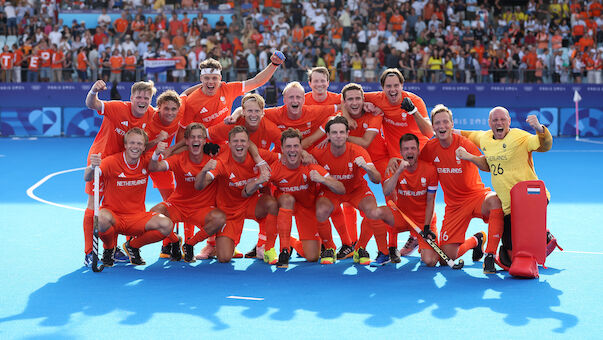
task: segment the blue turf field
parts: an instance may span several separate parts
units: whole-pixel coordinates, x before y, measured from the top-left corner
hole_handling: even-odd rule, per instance
[[[238,259],[227,265],[205,260],[191,265],[158,260],[159,244],[147,246],[141,252],[149,265],[140,267],[116,266],[96,275],[83,266],[82,209],[85,203],[81,170],[51,176],[31,194],[50,203],[42,203],[29,197],[26,191],[48,175],[84,166],[86,153],[93,139],[56,139],[29,140],[0,139],[0,236],[3,242],[0,248],[0,339],[120,339],[130,335],[136,338],[285,338],[294,339],[383,338],[474,339],[487,337],[493,339],[541,338],[546,339],[602,339],[603,327],[599,320],[602,274],[600,268],[603,258],[601,223],[603,216],[603,180],[601,176],[603,144],[579,142],[569,139],[556,139],[551,152],[535,155],[537,173],[546,183],[552,195],[548,218],[550,228],[566,251],[553,253],[547,260],[548,269],[540,269],[540,278],[535,280],[517,280],[504,273],[488,276],[482,274],[481,263],[472,263],[469,253],[464,256],[465,268],[459,271],[443,268],[426,268],[420,264],[416,253],[396,265],[389,265],[378,269],[353,265],[351,258],[329,266],[306,263],[294,257],[292,266],[286,272],[254,260]],[[253,245],[257,236],[257,225],[249,223],[239,248],[245,252]],[[150,189],[147,202],[149,206],[159,201],[159,193]],[[469,230],[471,234],[485,227],[481,221],[473,220]],[[444,216],[441,191],[438,195],[437,214]],[[372,242],[368,248],[373,258],[376,250]],[[407,236],[403,234],[398,238],[402,244]]]

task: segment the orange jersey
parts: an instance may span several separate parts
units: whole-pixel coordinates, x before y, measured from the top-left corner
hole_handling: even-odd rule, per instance
[[[344,184],[347,193],[351,193],[359,187],[368,185],[363,177],[365,173],[363,169],[357,166],[354,161],[357,157],[362,156],[365,160],[367,164],[372,164],[372,160],[367,151],[358,145],[346,141],[346,148],[343,154],[337,157],[332,154],[330,146],[321,149],[315,148],[310,152],[316,159],[329,173],[332,177]]]
[[[370,102],[382,109],[384,113],[382,124],[384,136],[390,157],[399,157],[399,140],[405,133],[413,133],[418,137],[421,148],[427,142],[428,138],[421,133],[413,116],[408,114],[400,108],[400,104],[391,104],[381,90],[380,92],[371,92],[365,93],[365,101]],[[402,91],[402,100],[408,96],[411,100],[421,116],[428,118],[428,115],[424,101],[418,96],[410,92]]]
[[[168,126],[164,125],[160,118],[159,112],[155,112],[145,128],[146,133],[147,132],[149,140],[153,140],[158,137],[159,133],[162,131],[168,132],[168,138],[163,142],[167,142],[169,146],[170,145],[179,128],[179,121],[183,114],[183,107],[181,106],[177,116]],[[156,144],[155,146],[145,151],[146,152],[150,152],[156,150]]]
[[[186,99],[183,104],[185,107],[184,115],[180,125],[183,129],[192,122],[201,122],[208,128],[224,120],[231,113],[233,101],[245,92],[244,82],[229,82],[231,83],[222,82],[220,88],[214,96],[208,96],[203,93],[201,87],[185,98]]]
[[[109,61],[111,65],[111,73],[115,73],[117,74],[121,73],[121,69],[124,63],[124,60],[122,56],[120,55],[115,55],[110,57]]]
[[[40,67],[50,67],[52,63],[52,59],[53,51],[50,49],[45,49],[43,50],[39,50],[38,55],[40,56],[41,60]]]
[[[315,170],[323,176],[328,175],[328,172],[321,166],[314,164],[305,165],[301,164],[297,169],[290,169],[278,160],[269,165],[272,169],[270,181],[276,188],[275,196],[277,197],[283,194],[290,194],[295,198],[295,202],[306,208],[314,210],[315,202],[320,190],[320,185],[312,181],[309,174],[311,170]]]
[[[205,154],[200,163],[193,163],[190,158],[188,150],[172,156],[162,161],[167,163],[169,171],[173,171],[176,182],[176,186],[175,190],[168,199],[168,202],[187,212],[193,213],[197,210],[211,206],[216,206],[216,197],[217,183],[214,181],[202,190],[198,190],[194,187],[196,175],[202,170],[205,165],[211,158]]]
[[[148,122],[154,111],[152,107],[149,107],[144,115],[139,118],[134,117],[131,112],[131,103],[120,101],[108,101],[103,103],[103,109],[97,113],[104,116],[104,118],[99,131],[90,149],[89,154],[95,154],[100,152],[102,157],[106,157],[124,150],[124,144],[123,137],[127,131],[134,127],[138,127],[145,129]]]
[[[114,28],[116,32],[123,33],[125,32],[129,25],[127,20],[122,18],[119,18],[115,20],[114,24]]]
[[[59,50],[55,52],[52,57],[52,66],[50,66],[54,69],[59,69],[63,67],[63,61],[59,61],[64,58],[64,55],[62,51],[60,50]]]
[[[420,154],[420,159],[431,163],[436,167],[439,181],[441,185],[444,195],[444,199],[447,206],[458,206],[471,199],[481,197],[490,190],[484,186],[479,175],[478,168],[471,161],[460,160],[456,157],[455,152],[458,147],[463,146],[470,153],[477,156],[481,155],[479,149],[467,138],[459,135],[453,134],[453,143],[447,148],[443,148],[440,144],[438,139],[433,139],[427,142]]]
[[[135,70],[136,68],[137,61],[135,55],[130,55],[125,58],[125,69],[128,70]]]
[[[341,104],[341,95],[339,94],[327,91],[327,96],[325,100],[320,102],[316,101],[313,97],[311,92],[306,93],[305,96],[305,101],[304,105],[337,105]]]
[[[259,176],[259,172],[255,166],[253,159],[248,155],[242,163],[236,162],[232,157],[230,152],[227,152],[218,158],[216,168],[208,172],[217,182],[217,192],[216,201],[221,203],[220,208],[229,216],[237,215],[245,211],[247,202],[255,196],[248,197],[243,197],[242,192],[248,182],[249,183]],[[263,150],[259,150],[260,156],[269,163],[271,163],[278,159],[278,155],[269,151]]]
[[[102,182],[104,186],[104,197],[102,203],[102,208],[108,209],[117,214],[128,214],[146,212],[145,202],[148,174],[147,169],[150,158],[149,154],[142,156],[135,165],[126,164],[125,151],[108,157],[102,160],[100,167],[102,175]]]
[[[395,190],[397,197],[397,206],[408,216],[414,221],[421,223],[425,220],[425,210],[427,203],[427,191],[436,193],[438,185],[438,177],[436,168],[431,164],[424,161],[418,160],[417,169],[413,172],[409,172],[408,170],[404,170],[398,179]]]
[[[0,62],[1,68],[5,70],[10,69],[13,67],[14,58],[14,54],[10,52],[4,52],[0,54]]]
[[[249,136],[249,140],[253,142],[259,149],[269,150],[272,143],[274,143],[276,152],[280,150],[280,142],[281,132],[275,124],[269,120],[265,119],[261,119],[257,131],[252,131],[248,130]],[[235,125],[229,125],[222,122],[208,128],[208,141],[219,144],[228,141],[228,135],[230,131]],[[245,125],[244,118],[240,118],[237,122],[237,125]]]
[[[40,57],[37,55],[32,55],[29,57],[29,61],[28,68],[31,70],[38,70],[40,66]]]
[[[330,107],[318,105],[310,106],[302,105],[302,114],[300,119],[293,120],[288,117],[286,106],[282,106],[273,108],[268,108],[264,110],[265,118],[267,118],[277,125],[278,128],[282,131],[286,130],[289,127],[297,129],[301,132],[303,138],[309,136],[323,125],[329,117],[335,113],[335,106]]]
[[[361,117],[353,119],[357,122],[357,128],[353,130],[350,130],[350,136],[361,137],[368,131],[372,131],[377,132],[377,134],[367,149],[368,152],[373,160],[390,159],[384,138],[381,133],[381,129],[383,116],[379,115],[375,116],[369,113],[364,113]]]
[[[87,68],[87,58],[84,52],[80,52],[77,56],[77,69],[80,70],[86,70]]]

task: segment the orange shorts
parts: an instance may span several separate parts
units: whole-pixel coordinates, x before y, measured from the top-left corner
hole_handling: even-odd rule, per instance
[[[374,197],[373,193],[366,183],[362,183],[364,184],[354,190],[355,191],[341,195],[336,194],[329,190],[324,191],[321,195],[323,195],[331,201],[334,206],[338,206],[343,203],[348,203],[354,207],[354,208],[358,208],[360,201],[366,197]]]
[[[205,218],[212,210],[217,209],[213,206],[210,206],[195,210],[187,209],[174,205],[168,201],[159,203],[166,207],[168,216],[172,222],[176,223],[181,222],[190,223],[195,225],[201,228],[205,223]]]
[[[414,229],[401,215],[399,208],[394,210],[389,206],[387,207],[391,210],[394,217],[395,225],[392,227],[394,231],[398,233],[400,232],[409,231],[419,242],[419,249],[431,249],[431,247]],[[430,229],[437,237],[438,233],[436,224],[437,220],[434,213],[430,226]],[[411,219],[421,230],[424,226],[420,223],[424,223]]]
[[[172,171],[161,171],[159,172],[150,172],[150,176],[153,182],[153,187],[160,189],[175,189],[175,183],[174,176]]]
[[[471,219],[476,218],[481,218],[485,223],[489,222],[487,216],[482,216],[481,208],[486,196],[490,192],[485,192],[482,196],[470,199],[466,201],[461,205],[450,206],[446,204],[445,212],[440,235],[440,244],[446,244],[463,243],[465,239],[466,233]]]
[[[146,231],[145,227],[149,220],[154,216],[159,215],[155,212],[144,212],[128,214],[117,214],[110,210],[106,209],[108,211],[112,214],[115,221],[114,228],[115,232],[123,235],[132,236],[138,236],[142,234]]]
[[[259,199],[261,196],[258,194],[249,198],[249,199],[245,204],[246,207],[241,207],[240,211],[238,211],[234,214],[226,213],[226,223],[224,227],[217,233],[216,237],[224,236],[229,238],[234,241],[235,245],[239,243],[240,239],[243,229],[245,219],[252,219],[257,221],[255,214],[255,209]]]
[[[319,240],[318,228],[317,227],[319,223],[316,219],[315,209],[311,209],[296,203],[294,209],[293,215],[295,216],[296,225],[298,232],[300,240]]]

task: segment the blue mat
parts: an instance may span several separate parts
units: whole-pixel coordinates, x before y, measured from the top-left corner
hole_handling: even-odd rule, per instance
[[[172,337],[191,338],[290,338],[402,338],[419,336],[423,338],[470,339],[476,338],[511,339],[539,337],[549,339],[600,339],[603,329],[597,313],[603,275],[599,269],[603,254],[600,244],[603,201],[600,191],[603,185],[599,170],[603,165],[603,145],[596,142],[578,142],[568,139],[556,139],[551,152],[534,155],[537,172],[553,195],[548,211],[548,225],[566,251],[553,253],[547,260],[547,269],[540,268],[540,279],[516,280],[504,272],[487,276],[482,273],[481,263],[472,263],[469,255],[464,255],[465,267],[459,271],[443,268],[428,268],[420,264],[417,254],[404,258],[400,264],[374,268],[353,265],[351,259],[327,266],[305,262],[295,256],[288,270],[278,269],[252,259],[238,259],[229,264],[219,264],[212,260],[189,264],[158,260],[159,244],[145,246],[141,253],[149,265],[137,267],[120,265],[95,274],[83,266],[82,211],[86,198],[83,192],[83,171],[78,170],[47,176],[62,171],[83,167],[91,139],[0,139],[0,166],[2,170],[0,200],[0,282],[3,293],[0,302],[0,339],[100,339],[133,337],[151,339]],[[239,248],[245,252],[256,242],[257,224],[249,222]],[[156,190],[148,189],[148,207],[161,200]],[[484,229],[486,225],[476,219],[471,223],[468,234]],[[438,192],[436,212],[443,217],[443,196]],[[374,258],[377,247],[371,242],[368,250]],[[43,202],[32,199],[26,192],[38,183],[29,193]],[[489,174],[482,174],[485,182],[489,184]],[[403,234],[399,238],[402,244],[407,236]]]

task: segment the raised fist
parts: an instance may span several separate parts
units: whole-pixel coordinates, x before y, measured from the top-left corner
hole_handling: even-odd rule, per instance
[[[97,80],[93,85],[91,89],[92,92],[99,92],[107,89],[106,83],[102,80]]]
[[[281,65],[286,59],[285,55],[280,51],[275,51],[271,57],[271,62],[275,64],[276,65]]]
[[[411,114],[413,114],[416,109],[416,108],[410,98],[406,97],[402,102],[400,108]]]
[[[203,152],[208,155],[210,156],[214,156],[217,155],[220,149],[220,147],[218,144],[210,143],[206,143],[203,148]]]
[[[155,151],[156,154],[164,154],[164,153],[167,148],[167,143],[165,142],[159,142]]]

